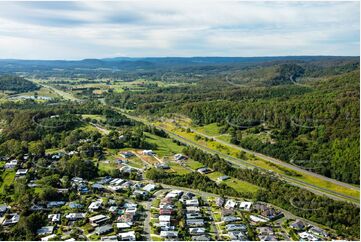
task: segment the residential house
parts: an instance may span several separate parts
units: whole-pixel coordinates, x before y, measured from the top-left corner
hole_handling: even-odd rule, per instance
[[[13,214],[9,214],[10,218],[4,220],[2,224],[3,226],[12,225],[18,223],[20,218],[20,217],[21,216],[16,213],[11,213]]]
[[[134,241],[136,240],[135,231],[128,231],[130,232],[119,233],[118,236],[122,241]]]
[[[193,241],[210,241],[210,238],[209,237],[204,235],[199,235],[201,236],[192,236],[191,239]]]
[[[290,227],[296,230],[300,231],[305,229],[305,225],[301,220],[297,220],[291,224]]]
[[[131,222],[123,222],[121,223],[116,223],[117,228],[120,229],[128,229],[132,227],[133,225],[133,223]]]
[[[186,200],[186,206],[193,206],[198,207],[199,206],[199,202],[198,199],[193,199],[189,200]]]
[[[16,176],[25,176],[27,174],[28,170],[29,169],[18,169],[16,172]]]
[[[160,233],[160,237],[170,239],[178,238],[178,231],[161,231]]]
[[[54,230],[54,226],[45,226],[37,230],[37,235],[43,235],[52,234]]]
[[[227,224],[226,226],[226,230],[229,231],[247,231],[247,226],[243,224]]]
[[[156,185],[154,184],[148,184],[142,188],[144,191],[150,192],[155,190],[156,189]]]
[[[246,236],[245,232],[239,231],[229,231],[228,234],[231,240],[234,241],[249,241],[248,237]]]
[[[101,239],[99,240],[104,241],[118,241],[118,237],[115,235],[111,236],[105,236],[101,237]]]
[[[7,212],[8,208],[9,207],[5,204],[1,204],[3,205],[0,205],[0,216],[1,216]]]
[[[69,214],[65,216],[68,220],[74,221],[75,220],[84,219],[86,217],[86,213],[69,213]]]
[[[18,162],[18,160],[14,159],[14,160],[9,161],[11,162],[4,163],[6,164],[2,167],[5,169],[13,169],[17,166]]]
[[[121,152],[120,155],[124,158],[129,158],[135,155],[131,152]]]
[[[219,196],[216,200],[216,204],[218,207],[222,207],[224,203],[224,199],[220,197]]]
[[[221,219],[226,223],[229,223],[239,221],[241,221],[241,218],[240,217],[232,216],[225,216]]]
[[[308,231],[313,234],[322,238],[327,237],[328,235],[325,231],[317,227],[313,226],[308,230]]]
[[[88,210],[92,212],[93,212],[101,208],[102,206],[102,200],[98,200],[93,202],[89,205]]]
[[[206,229],[203,227],[200,227],[196,228],[189,228],[189,234],[192,235],[202,235],[205,233]]]
[[[200,208],[198,207],[192,206],[188,206],[190,207],[186,207],[187,214],[188,213],[195,213],[200,212]]]
[[[61,214],[59,213],[57,214],[49,214],[48,216],[48,220],[49,220],[54,223],[59,223],[61,218]]]
[[[96,228],[95,231],[96,234],[99,235],[105,234],[110,232],[114,230],[113,229],[112,225],[108,224],[106,225],[104,225]]]
[[[237,203],[233,200],[227,200],[224,206],[226,209],[234,209],[236,207]]]
[[[60,207],[64,205],[65,205],[65,201],[51,201],[47,203],[47,208],[51,208]]]
[[[203,216],[199,213],[187,213],[186,216],[187,219],[195,219],[200,218]]]
[[[56,234],[52,234],[50,235],[49,235],[45,237],[41,238],[41,241],[48,241],[52,240],[58,236]]]
[[[240,209],[246,211],[250,211],[251,209],[251,207],[253,203],[251,202],[241,202],[239,206]]]
[[[212,170],[206,167],[201,168],[197,169],[197,173],[198,172],[202,174],[207,174],[212,172]]]
[[[97,215],[89,218],[89,222],[94,226],[98,226],[98,225],[102,224],[110,219],[110,217],[100,214],[101,215]]]
[[[299,232],[298,235],[299,236],[301,240],[306,241],[319,241],[320,239],[313,234],[310,233],[306,231],[302,232]]]
[[[170,222],[171,220],[171,216],[169,215],[161,215],[158,217],[160,223],[161,222]]]
[[[204,226],[204,220],[202,219],[188,219],[187,218],[186,223],[189,227],[200,227]]]

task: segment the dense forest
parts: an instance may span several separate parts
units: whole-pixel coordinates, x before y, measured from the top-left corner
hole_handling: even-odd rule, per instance
[[[11,91],[15,93],[27,92],[32,91],[39,89],[39,87],[30,81],[24,78],[18,76],[4,75],[0,77],[0,90],[3,91]]]
[[[231,134],[233,143],[248,149],[260,152],[326,176],[342,181],[357,184],[359,183],[359,73],[359,62],[350,62],[313,64],[307,63],[269,63],[240,70],[231,74],[226,78],[219,76],[204,79],[195,85],[168,87],[159,87],[149,90],[136,92],[112,93],[108,95],[106,99],[109,104],[133,110],[137,113],[159,116],[169,113],[181,113],[191,118],[194,125],[205,125],[215,123],[222,127],[222,132]],[[269,135],[271,139],[263,140],[258,137],[263,134]],[[263,76],[257,72],[268,73]],[[246,76],[246,81],[239,81]]]

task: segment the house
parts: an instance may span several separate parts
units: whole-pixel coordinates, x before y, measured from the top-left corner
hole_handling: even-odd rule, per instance
[[[116,223],[117,228],[120,229],[128,229],[132,227],[133,223],[131,222],[124,222],[120,223]]]
[[[153,156],[155,155],[155,152],[151,150],[143,150],[142,154],[144,155]]]
[[[220,197],[219,196],[216,200],[216,204],[218,207],[222,207],[224,203],[224,199]]]
[[[104,225],[96,228],[95,231],[96,234],[99,235],[105,234],[111,232],[113,229],[112,225],[108,224],[106,225]]]
[[[259,235],[269,235],[274,234],[274,232],[272,228],[270,227],[257,227],[256,230],[257,231]]]
[[[54,234],[50,234],[52,235],[49,235],[45,237],[41,238],[41,241],[47,241],[52,240],[58,235]]]
[[[146,191],[139,190],[135,190],[134,192],[133,190],[133,195],[136,196],[142,196],[143,197],[148,195],[148,192]]]
[[[193,241],[210,241],[210,238],[209,237],[204,235],[199,235],[201,236],[192,236],[191,239]]]
[[[133,203],[128,203],[130,202],[124,204],[124,208],[129,209],[136,209],[137,208],[137,204]]]
[[[239,206],[239,207],[241,210],[250,211],[251,209],[251,207],[253,203],[251,202],[241,202]]]
[[[195,213],[200,212],[200,208],[199,207],[189,206],[190,207],[186,207],[187,214],[188,213]]]
[[[177,190],[172,190],[172,191],[168,193],[165,197],[166,198],[179,198],[181,195],[182,197],[183,191]]]
[[[100,200],[98,200],[93,202],[89,205],[88,210],[92,212],[93,212],[101,208],[102,204],[102,201]]]
[[[228,234],[231,240],[234,241],[249,241],[247,237],[244,232],[240,231],[229,231]]]
[[[200,227],[196,228],[189,228],[189,234],[192,235],[202,235],[205,233],[206,229],[203,227]]]
[[[43,207],[45,206],[35,204],[30,207],[30,211],[40,211],[46,208]]]
[[[0,205],[0,215],[2,215],[7,212],[8,208],[9,207],[5,204],[1,204],[3,205]]]
[[[200,227],[204,226],[204,220],[202,219],[188,219],[187,218],[186,223],[189,227]]]
[[[116,206],[110,206],[108,210],[108,211],[112,213],[116,213],[118,209],[118,207]]]
[[[61,206],[65,205],[65,202],[63,201],[52,201],[47,203],[47,208],[61,207]]]
[[[105,236],[101,237],[101,239],[99,240],[104,241],[118,241],[118,237],[115,235],[111,236]]]
[[[136,239],[135,232],[133,231],[128,231],[130,232],[119,233],[118,236],[122,241],[135,241]]]
[[[264,217],[270,219],[268,220],[272,220],[283,216],[282,212],[278,211],[277,212],[274,208],[270,208],[268,207],[260,213]]]
[[[206,167],[201,168],[197,169],[197,173],[198,172],[202,174],[207,174],[212,172],[212,170]]]
[[[14,159],[15,160],[11,160],[10,162],[5,163],[4,167],[2,168],[7,169],[13,169],[17,166],[18,162],[18,160]]]
[[[121,152],[120,155],[124,158],[129,158],[135,155],[131,152]]]
[[[170,222],[171,220],[171,216],[169,215],[160,215],[158,219],[159,219],[160,222]]]
[[[104,186],[102,184],[96,183],[92,185],[92,189],[96,190],[100,190],[99,191],[104,189]]]
[[[226,226],[226,230],[229,231],[247,231],[247,226],[243,224],[227,224]]]
[[[174,154],[174,159],[177,161],[185,160],[188,158],[182,154],[176,154],[175,156]]]
[[[120,178],[116,178],[112,180],[108,183],[111,185],[116,185],[117,186],[123,183],[124,181],[124,180]]]
[[[199,213],[187,213],[186,216],[187,219],[195,219],[200,218],[203,216]]]
[[[221,176],[217,178],[217,181],[220,182],[224,181],[230,178],[229,176],[223,175],[225,176]]]
[[[69,204],[69,208],[73,209],[77,209],[85,207],[83,205],[75,202],[70,202]]]
[[[199,202],[198,199],[193,199],[189,200],[186,200],[186,206],[193,206],[198,207],[199,206]]]
[[[49,220],[54,223],[56,223],[60,222],[61,216],[61,214],[57,213],[59,214],[49,214],[48,216],[48,220]]]
[[[261,235],[257,237],[261,240],[259,241],[277,241],[277,237],[273,234],[269,235]]]
[[[298,220],[297,220],[291,224],[290,227],[294,229],[299,231],[305,229],[305,225],[302,221]]]
[[[224,206],[226,209],[234,209],[236,207],[237,203],[233,200],[227,200]]]
[[[178,238],[178,231],[161,231],[160,233],[160,237],[165,238],[169,238],[167,239],[172,238]]]
[[[28,170],[29,169],[18,169],[16,173],[16,176],[23,176],[27,174]]]
[[[261,222],[267,222],[270,220],[263,218],[262,218],[258,216],[254,215],[250,215],[250,220],[256,223]]]
[[[41,235],[52,234],[54,230],[54,226],[45,226],[37,230],[37,235]]]
[[[242,220],[241,219],[240,217],[232,216],[224,216],[222,220],[226,223],[234,222]]]
[[[3,226],[12,225],[18,223],[20,218],[20,214],[19,216],[17,213],[16,213],[9,214],[10,218],[9,219],[5,219],[2,224]]]
[[[68,220],[74,221],[75,220],[83,219],[87,216],[86,215],[85,213],[69,213],[69,214],[65,216]]]
[[[298,235],[301,239],[301,240],[310,241],[319,241],[320,239],[314,235],[306,231],[302,232],[299,232]]]
[[[159,214],[162,215],[170,215],[174,212],[173,211],[172,209],[160,209],[160,210]]]
[[[110,217],[100,214],[101,215],[97,215],[89,218],[89,222],[94,226],[97,226],[109,220],[110,218]]]
[[[156,185],[154,184],[148,184],[142,188],[144,191],[150,192],[156,189]]]
[[[170,169],[169,165],[165,163],[159,163],[155,165],[157,167],[155,168],[164,169],[165,170]]]
[[[317,227],[313,226],[312,226],[308,231],[313,234],[322,238],[325,237],[329,236],[328,235],[325,231]]]

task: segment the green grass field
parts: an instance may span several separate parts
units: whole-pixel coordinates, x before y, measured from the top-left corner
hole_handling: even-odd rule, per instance
[[[230,187],[234,188],[236,191],[241,192],[245,192],[254,193],[258,191],[259,187],[250,183],[234,178],[231,178],[222,182],[223,183]],[[205,175],[208,177],[212,180],[215,181],[221,176],[224,176],[224,174],[216,171]]]
[[[149,133],[145,133],[146,135],[146,141],[150,143],[155,144],[157,145],[157,149],[154,150],[158,156],[162,157],[176,154],[177,153],[181,153],[183,149],[183,147],[173,142],[172,143],[172,139],[160,137]]]
[[[105,121],[106,119],[104,116],[100,115],[86,114],[80,115],[83,116],[81,117],[85,119],[86,118],[94,119],[100,121]]]
[[[168,165],[169,165],[171,169],[167,171],[170,172],[174,172],[180,175],[184,175],[192,172],[189,170],[188,170],[182,166],[177,163],[173,162],[169,162]]]
[[[14,181],[15,175],[15,171],[11,170],[6,170],[1,174],[2,182],[0,188],[0,194],[3,194],[4,190],[4,188],[7,184],[7,186],[12,185],[10,184]]]
[[[204,167],[204,165],[202,163],[195,161],[191,159],[188,159],[186,162],[187,166],[194,170],[196,170],[202,167]]]
[[[193,129],[200,132],[210,136],[216,136],[221,134],[220,131],[220,130],[222,127],[217,125],[216,123],[212,123],[204,126],[202,126],[190,127]]]

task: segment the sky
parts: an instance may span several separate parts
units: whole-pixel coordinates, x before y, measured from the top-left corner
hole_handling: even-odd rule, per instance
[[[180,1],[164,0],[133,0],[112,2],[108,1],[46,2],[0,2],[0,58],[33,59],[71,59],[120,57],[207,56],[271,56],[306,55],[347,55],[358,56],[360,52],[360,6],[358,1],[352,2],[263,2],[186,0]]]

